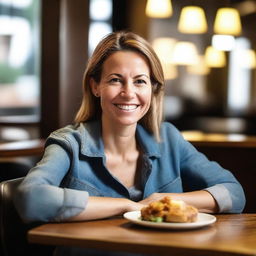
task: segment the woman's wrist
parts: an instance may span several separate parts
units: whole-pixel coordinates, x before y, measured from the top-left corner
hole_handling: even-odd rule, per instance
[[[136,211],[140,210],[144,205],[141,204],[137,202],[131,201],[133,200],[125,199],[127,200],[125,206],[126,204],[125,212]]]

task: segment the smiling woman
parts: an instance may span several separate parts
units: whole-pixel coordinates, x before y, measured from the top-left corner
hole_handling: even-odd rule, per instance
[[[103,67],[108,65],[107,64],[103,65],[106,60],[106,63],[113,53],[126,54],[126,51],[139,54],[142,59],[147,63],[150,74],[146,73],[152,85],[152,95],[153,95],[149,111],[143,117],[139,122],[143,124],[154,134],[157,139],[160,139],[159,130],[163,115],[162,113],[163,91],[164,79],[162,67],[156,54],[148,42],[136,34],[123,32],[119,33],[113,33],[103,39],[95,49],[94,53],[89,61],[87,68],[84,75],[84,92],[82,104],[76,116],[76,122],[79,122],[93,119],[100,116],[102,111],[99,99],[96,99],[89,85],[94,82],[99,84],[102,78]],[[133,64],[137,61],[142,62],[140,58],[137,59]]]
[[[19,187],[15,199],[16,206],[22,218],[27,221],[73,221],[90,220],[110,217],[132,211],[140,211],[144,206],[167,196],[175,200],[181,200],[203,212],[213,213],[218,212],[240,213],[244,207],[245,201],[243,189],[232,173],[224,169],[215,162],[210,161],[190,144],[172,124],[162,121],[162,113],[164,78],[162,68],[159,60],[148,42],[141,37],[131,32],[120,31],[107,35],[97,46],[85,70],[83,88],[83,99],[75,120],[75,124],[69,125],[54,132],[48,137],[43,158],[29,173]],[[59,250],[57,255],[68,255],[63,251]]]

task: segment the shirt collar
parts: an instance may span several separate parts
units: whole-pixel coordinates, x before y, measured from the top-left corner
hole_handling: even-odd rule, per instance
[[[101,122],[98,120],[94,121],[90,121],[85,123],[81,123],[78,129],[79,129],[82,137],[81,144],[81,153],[88,156],[93,157],[104,157],[105,155],[104,150],[104,146],[102,138],[102,133]],[[160,152],[159,145],[152,134],[147,131],[144,127],[139,124],[137,124],[136,134],[138,141],[141,146],[144,153],[150,157],[160,157]]]
[[[101,130],[101,122],[99,121],[90,121],[85,123],[81,123],[79,127],[81,135],[81,153],[88,156],[93,157],[103,157],[105,156]]]
[[[144,153],[150,157],[159,157],[161,156],[160,151],[159,144],[156,140],[153,134],[149,133],[142,125],[138,124],[137,127],[136,134],[138,141],[142,147]]]

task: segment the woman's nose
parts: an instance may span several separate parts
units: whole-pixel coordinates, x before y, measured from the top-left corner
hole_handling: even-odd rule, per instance
[[[128,82],[129,83],[124,84],[123,88],[122,89],[121,95],[124,97],[133,97],[135,92],[135,88],[136,89],[134,85],[133,84]]]

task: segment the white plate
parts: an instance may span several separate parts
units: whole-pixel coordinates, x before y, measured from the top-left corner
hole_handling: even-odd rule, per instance
[[[196,222],[188,223],[174,223],[160,222],[160,223],[148,221],[141,220],[141,215],[140,211],[130,211],[132,212],[128,212],[124,213],[123,217],[128,220],[136,224],[144,226],[156,228],[173,229],[191,229],[198,228],[212,224],[212,223],[216,222],[216,217],[212,215],[204,213],[198,213],[198,217]]]

